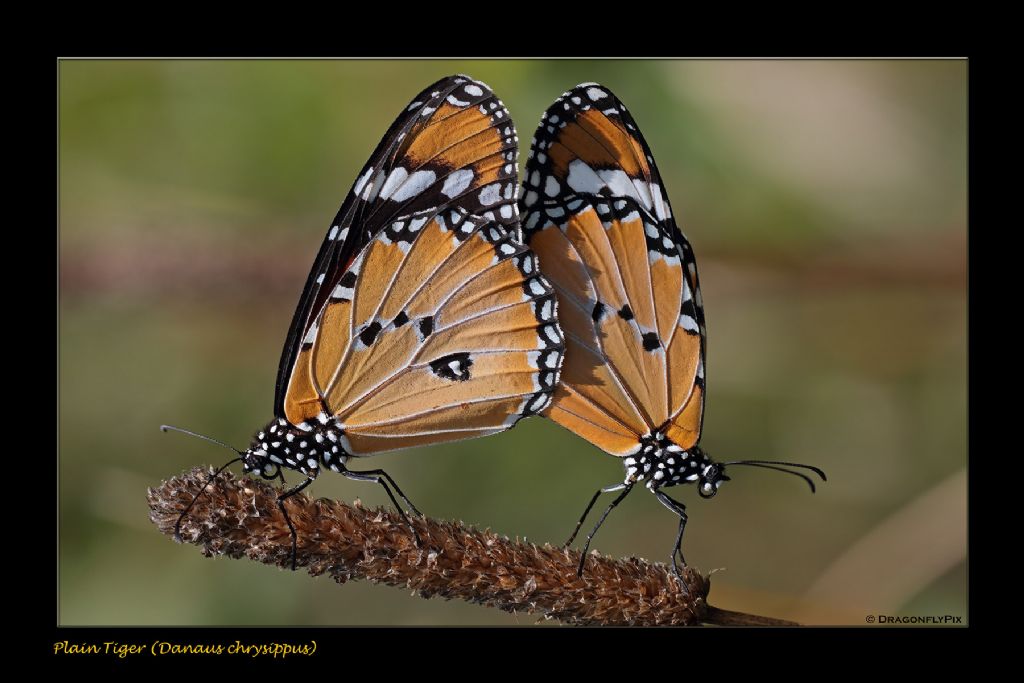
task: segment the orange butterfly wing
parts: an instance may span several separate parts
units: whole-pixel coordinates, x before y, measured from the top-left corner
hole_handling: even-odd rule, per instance
[[[286,396],[302,344],[327,301],[348,270],[356,255],[383,229],[412,214],[457,208],[494,221],[511,230],[519,223],[516,201],[518,142],[515,128],[503,104],[485,84],[462,75],[445,77],[419,93],[391,125],[365,165],[335,217],[310,272],[291,325],[279,366],[274,414],[284,417]],[[366,306],[373,293],[367,290],[361,306]],[[382,289],[386,284],[386,270],[378,284]],[[300,396],[308,398],[308,391],[299,391]]]
[[[622,103],[604,87],[586,83],[566,93],[545,112],[533,142],[524,177],[523,231],[557,294],[567,349],[561,384],[546,415],[609,453],[624,456],[638,451],[640,437],[662,430],[684,450],[699,441],[703,407],[705,334],[693,249],[676,226],[648,145]]]
[[[564,347],[553,290],[539,271],[535,255],[517,239],[516,134],[506,109],[483,83],[455,75],[433,85],[418,96],[392,126],[356,182],[335,223],[313,271],[295,325],[305,316],[287,366],[281,373],[280,414],[294,425],[330,418],[343,430],[342,447],[355,456],[497,433],[546,407],[557,383]]]
[[[285,403],[287,419],[294,424],[313,419],[322,412],[334,417],[345,433],[343,445],[349,454],[361,455],[497,433],[547,406],[557,381],[563,349],[553,289],[538,272],[536,257],[499,224],[453,209],[444,215],[417,214],[382,231],[360,252],[310,328],[295,365]]]

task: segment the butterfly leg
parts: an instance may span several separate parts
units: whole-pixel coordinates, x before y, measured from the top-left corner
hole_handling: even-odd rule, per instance
[[[415,528],[398,502],[388,485],[388,481],[416,515],[423,516],[404,494],[390,476],[382,470],[374,470],[358,472],[344,469],[339,472],[351,480],[374,482],[380,484],[384,489],[402,518],[411,529],[417,547],[422,546],[422,541]]]
[[[576,537],[583,523],[597,500],[602,493],[607,493],[620,490],[625,487],[625,484],[619,483],[602,488],[597,490],[587,506],[568,540],[562,546],[567,547],[571,545]]]
[[[605,487],[612,491],[622,488],[622,493],[619,494],[606,509],[598,522],[588,536],[582,552],[576,576],[581,577],[589,548],[592,539],[609,514],[632,490],[634,483],[632,482],[627,484],[618,484],[613,487]]]
[[[680,502],[673,499],[663,492],[659,490],[654,492],[659,501],[680,518],[678,530],[671,557],[673,571],[678,578],[683,581],[683,576],[675,558],[677,554],[682,565],[687,566],[681,549],[681,543],[686,523],[688,518],[685,511],[685,505]],[[686,585],[684,581],[683,584],[684,590],[686,590]]]
[[[284,500],[300,492],[313,482],[316,477],[314,476],[308,478],[305,482],[284,493],[280,494],[277,501],[277,505],[283,514],[290,531],[292,539],[292,570],[295,571],[296,567],[297,543],[297,534],[284,505]]]
[[[413,513],[418,516],[424,516],[402,491],[392,477],[383,470],[378,469],[376,470],[362,471],[355,474],[375,475],[383,477],[394,490],[405,502]],[[395,507],[398,507],[397,502]]]

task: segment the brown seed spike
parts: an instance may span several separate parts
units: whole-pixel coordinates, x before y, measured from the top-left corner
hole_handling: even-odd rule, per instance
[[[323,499],[313,500],[300,493],[285,502],[298,534],[298,563],[314,576],[328,574],[338,583],[359,579],[411,589],[421,597],[457,598],[509,611],[532,613],[567,623],[597,625],[693,625],[704,623],[739,625],[790,625],[794,623],[719,610],[706,604],[710,581],[693,568],[684,568],[688,592],[683,592],[677,579],[666,566],[634,558],[619,561],[592,553],[583,578],[577,577],[578,551],[517,541],[458,523],[415,517],[411,520],[424,543],[417,548],[409,528],[396,513]],[[182,538],[203,548],[204,554],[250,559],[281,567],[290,566],[291,543],[287,525],[277,506],[278,490],[263,482],[236,478],[225,472],[192,509],[182,525]],[[172,535],[180,513],[207,481],[208,469],[196,468],[149,491],[150,518],[164,534]]]

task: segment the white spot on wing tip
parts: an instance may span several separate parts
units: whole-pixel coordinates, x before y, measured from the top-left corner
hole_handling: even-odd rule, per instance
[[[425,170],[417,171],[410,175],[401,167],[397,167],[388,178],[380,193],[381,198],[399,202],[405,201],[419,194],[436,181],[436,173],[431,170]]]
[[[545,183],[544,193],[551,198],[557,196],[560,190],[560,186],[557,180],[552,176],[548,176]]]
[[[482,206],[490,206],[501,200],[501,183],[494,183],[483,188],[479,194],[479,200]]]
[[[366,184],[372,175],[374,170],[373,168],[369,168],[364,175],[357,179],[356,183],[353,188],[353,192],[357,195],[361,194]]]
[[[474,172],[470,169],[466,168],[455,171],[446,178],[441,192],[450,198],[453,198],[460,194],[472,183],[474,176]]]

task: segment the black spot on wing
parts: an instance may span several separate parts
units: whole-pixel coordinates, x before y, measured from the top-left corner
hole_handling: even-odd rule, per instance
[[[624,320],[628,321],[633,319],[634,315],[629,305],[625,304],[618,312],[618,315]]]
[[[462,353],[455,353],[441,357],[430,363],[430,368],[434,374],[444,379],[451,381],[465,381],[470,379],[470,368],[473,364],[470,354],[464,352]]]
[[[419,320],[418,328],[421,336],[424,339],[433,333],[433,316],[427,316]]]
[[[382,328],[381,324],[377,321],[374,321],[366,326],[359,335],[360,341],[367,347],[373,344]]]

